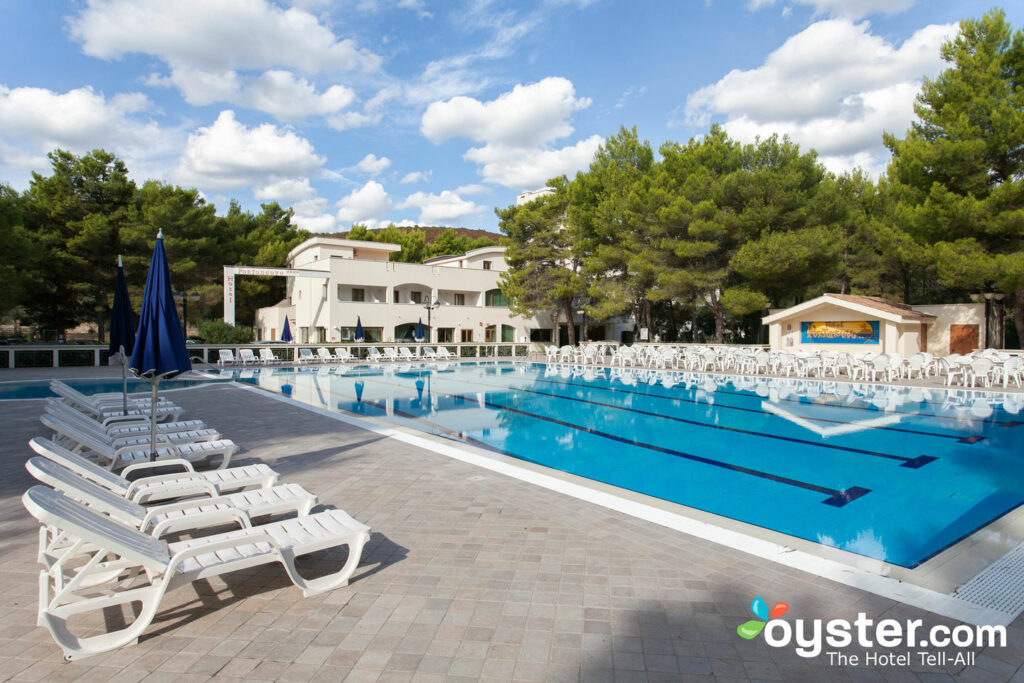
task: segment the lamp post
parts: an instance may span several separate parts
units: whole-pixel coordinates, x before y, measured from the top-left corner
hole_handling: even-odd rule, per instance
[[[431,302],[428,298],[428,302],[424,306],[427,312],[428,317],[427,334],[427,342],[432,344],[432,331],[431,316],[432,310],[440,306],[441,305],[438,299],[435,299]]]
[[[178,291],[173,291],[172,293],[174,297],[180,297],[182,304],[182,324],[184,335],[187,339],[188,336],[187,329],[187,305],[189,300],[196,302],[200,302],[200,293],[196,290],[189,292],[182,290]]]
[[[583,343],[587,334],[586,315],[586,310],[581,308],[575,312],[582,317],[581,330],[579,343]]]

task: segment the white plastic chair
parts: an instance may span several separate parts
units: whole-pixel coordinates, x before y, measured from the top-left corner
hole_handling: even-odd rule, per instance
[[[450,352],[447,348],[443,346],[438,346],[436,352],[438,360],[442,360],[446,361],[453,360],[457,357]]]
[[[270,487],[277,483],[279,475],[265,464],[238,466],[214,471],[196,472],[186,460],[136,463],[125,468],[119,475],[102,468],[91,461],[45,438],[37,437],[30,440],[29,445],[34,452],[63,466],[118,495],[142,504],[188,496],[216,496],[229,491]],[[145,476],[129,481],[125,476],[159,468],[164,471],[173,466],[181,468],[181,472]]]
[[[260,349],[260,355],[259,360],[261,364],[270,364],[279,362],[278,358],[274,354],[271,349],[264,347]]]
[[[365,543],[370,539],[370,528],[337,509],[298,518],[169,544],[104,516],[45,486],[34,486],[21,497],[25,508],[45,526],[62,532],[77,551],[92,555],[83,566],[78,552],[62,555],[41,575],[38,623],[47,628],[68,661],[94,655],[136,642],[156,615],[164,594],[194,581],[279,561],[294,584],[309,596],[346,585],[356,569]],[[77,614],[128,606],[135,601],[142,604],[132,625],[88,638],[75,635],[69,627],[69,620]],[[295,568],[295,557],[346,544],[349,550],[345,564],[337,571],[315,579],[304,579]]]
[[[345,363],[358,360],[352,354],[350,350],[346,347],[337,347],[334,351],[334,356],[336,360]]]
[[[311,349],[307,347],[298,348],[295,361],[297,364],[310,363],[316,362],[318,359]]]
[[[237,362],[233,352],[229,349],[220,349],[218,352],[218,358],[217,365],[221,366],[232,365]]]
[[[398,348],[398,353],[399,359],[404,361],[411,362],[415,362],[417,359],[406,346]]]

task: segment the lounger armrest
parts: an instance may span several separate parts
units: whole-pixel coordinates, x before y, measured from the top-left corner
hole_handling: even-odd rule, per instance
[[[147,531],[153,512],[148,511],[144,522],[141,527],[142,531],[151,535],[156,538],[160,538],[166,533],[175,531],[180,524],[183,528],[190,529],[222,525],[235,522],[242,528],[252,528],[252,523],[250,517],[245,511],[233,507],[230,508],[190,513],[182,517],[167,519],[155,525],[151,531]],[[210,499],[203,499],[201,503],[208,504]],[[178,507],[175,505],[159,507]]]
[[[271,552],[280,557],[281,550],[275,540],[266,532],[257,531],[250,534],[246,534],[238,538],[198,545],[183,550],[175,554],[168,564],[167,579],[177,572],[177,567],[185,560],[199,555],[211,553],[221,550],[232,549],[242,546],[253,545],[257,543],[265,543],[271,546]]]
[[[151,462],[144,462],[134,463],[121,470],[120,476],[127,478],[128,475],[136,471],[172,466],[180,466],[187,472],[191,473],[195,471],[192,463],[187,460],[179,458],[170,458]],[[137,447],[120,450],[137,450]],[[181,476],[179,473],[171,476]]]
[[[137,480],[131,484],[125,495],[126,498],[141,505],[145,505],[150,500],[164,492],[168,492],[167,498],[188,498],[202,496],[209,498],[218,497],[220,494],[215,485],[198,474],[194,477],[180,474],[170,474],[147,477]]]

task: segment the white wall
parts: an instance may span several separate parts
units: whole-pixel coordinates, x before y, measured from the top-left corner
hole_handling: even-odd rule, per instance
[[[985,329],[985,303],[975,303],[924,305],[916,305],[911,308],[915,310],[936,316],[934,323],[929,324],[927,335],[927,351],[935,355],[949,355],[950,324],[978,325],[979,334],[978,343],[980,349]]]

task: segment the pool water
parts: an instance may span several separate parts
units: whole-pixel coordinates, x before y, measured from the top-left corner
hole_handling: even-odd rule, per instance
[[[912,568],[1024,502],[1024,424],[1021,395],[689,373],[572,368],[515,362],[489,362],[472,364],[235,370],[238,380],[278,392],[314,406],[380,418],[490,449],[513,457],[905,567]]]

